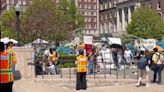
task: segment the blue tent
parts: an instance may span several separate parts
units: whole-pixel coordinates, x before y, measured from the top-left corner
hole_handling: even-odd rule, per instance
[[[160,41],[159,40],[156,44],[162,48],[164,49],[164,40]]]

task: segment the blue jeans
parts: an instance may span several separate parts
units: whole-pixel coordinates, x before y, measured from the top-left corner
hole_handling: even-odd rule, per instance
[[[88,74],[94,73],[94,62],[90,61],[88,63]]]
[[[13,74],[15,71],[15,64],[13,64],[12,68]]]

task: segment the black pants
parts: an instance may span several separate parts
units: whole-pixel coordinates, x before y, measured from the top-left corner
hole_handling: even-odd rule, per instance
[[[84,89],[84,91],[87,87],[86,82],[86,72],[84,73],[77,72],[77,76],[76,85],[76,90]]]
[[[8,82],[10,83],[0,83],[0,92],[2,91],[5,92],[12,92],[12,90],[13,82]]]
[[[159,83],[160,85],[161,81],[161,77],[162,69],[162,65],[156,65],[156,68],[154,70],[154,75],[153,80],[155,83],[157,75],[158,73],[158,79],[157,83]]]

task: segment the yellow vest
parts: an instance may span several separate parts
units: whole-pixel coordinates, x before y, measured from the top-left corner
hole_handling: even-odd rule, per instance
[[[16,56],[13,50],[14,49],[7,49],[7,52],[10,58],[15,65],[16,62]]]
[[[57,63],[56,58],[56,52],[52,52],[54,53],[50,55],[50,56],[52,63],[56,64]]]
[[[77,57],[77,72],[87,72],[87,58],[85,56],[81,55]]]

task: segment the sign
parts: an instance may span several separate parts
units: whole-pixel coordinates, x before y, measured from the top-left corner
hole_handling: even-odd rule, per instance
[[[109,38],[108,36],[109,44],[117,44],[121,45],[121,39],[119,38]]]
[[[144,40],[136,41],[135,43],[135,47],[141,50],[146,50],[146,49],[150,51],[154,50],[153,49],[156,45],[156,40],[154,39],[146,39]]]
[[[84,44],[92,44],[93,42],[93,36],[83,36],[84,42]]]

